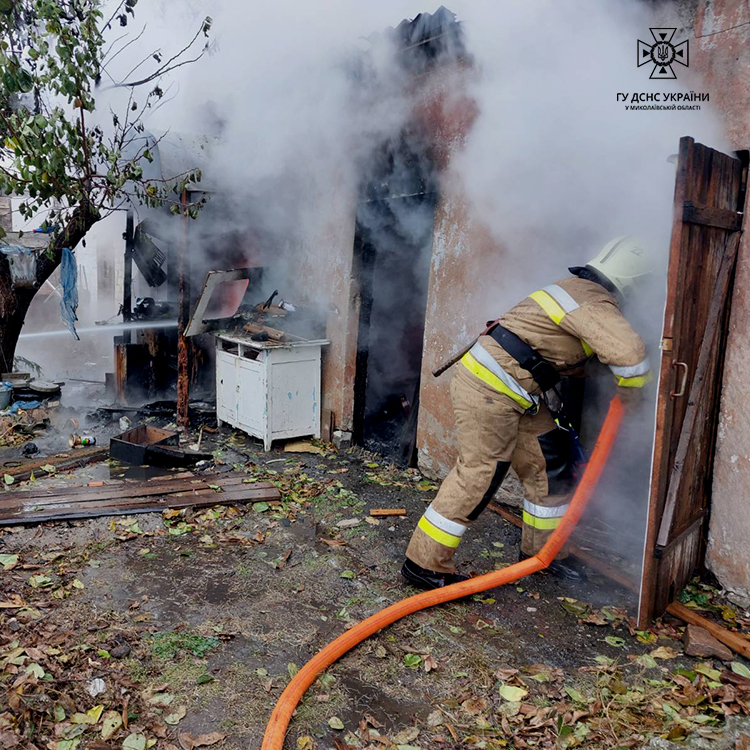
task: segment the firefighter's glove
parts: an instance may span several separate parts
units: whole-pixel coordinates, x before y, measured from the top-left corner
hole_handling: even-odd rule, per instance
[[[645,392],[645,388],[623,387],[617,387],[617,393],[626,411],[631,414],[637,412],[644,401]]]

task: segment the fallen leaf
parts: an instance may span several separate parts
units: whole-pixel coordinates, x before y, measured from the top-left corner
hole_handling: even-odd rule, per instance
[[[614,647],[620,648],[625,645],[625,641],[623,638],[616,636],[606,636],[604,639],[606,643]]]
[[[27,666],[25,672],[31,674],[40,680],[44,675],[45,671],[43,667],[36,663],[32,663]]]
[[[11,475],[6,473],[5,475],[4,473],[4,483],[7,485],[12,485],[15,481],[14,477]]]
[[[436,659],[431,655],[427,655],[423,660],[423,664],[425,672],[429,672],[438,669],[438,663]]]
[[[335,716],[333,716],[328,720],[328,724],[332,729],[337,730],[344,730],[344,725],[341,719]]]
[[[410,727],[412,728],[404,729],[393,736],[393,742],[397,745],[408,744],[416,739],[419,734],[419,729],[415,727]]]
[[[637,630],[636,633],[637,640],[642,643],[647,644],[655,643],[657,640],[656,634],[649,631],[643,631]]]
[[[742,663],[735,661],[731,663],[731,670],[735,673],[747,678],[750,679],[750,669]]]
[[[510,702],[519,702],[528,695],[528,691],[522,688],[504,684],[499,689],[499,693],[501,697]]]
[[[9,600],[0,601],[0,609],[11,609],[22,608],[26,606],[24,600],[17,594],[11,594]]]
[[[138,733],[131,733],[124,739],[122,746],[122,750],[146,750],[146,739],[145,735]]]
[[[486,710],[488,705],[487,700],[483,698],[469,698],[461,703],[461,708],[470,715],[476,716]]]
[[[441,726],[445,723],[443,714],[438,709],[429,714],[427,718],[427,726],[432,728],[436,727]]]
[[[420,655],[408,653],[403,657],[403,662],[406,667],[411,668],[415,668],[419,666],[422,662],[422,658]]]
[[[577,690],[573,688],[569,687],[565,687],[565,691],[572,700],[578,703],[582,704],[586,704],[587,702],[584,696]]]
[[[170,725],[176,725],[186,716],[187,710],[185,706],[179,706],[172,712],[164,716],[164,722]]]
[[[0,563],[6,571],[13,569],[17,564],[19,560],[19,556],[16,554],[0,554]]]
[[[75,722],[74,717],[70,718],[72,723],[82,723],[94,725],[94,724],[98,723],[103,711],[104,706],[100,704],[87,711],[83,716],[87,717],[85,722]]]
[[[507,682],[513,678],[514,676],[518,674],[519,670],[517,669],[506,667],[499,667],[495,672],[495,676],[499,681],[503,682]]]
[[[704,675],[714,682],[718,682],[721,674],[719,670],[712,668],[710,664],[703,663],[698,665],[694,668],[696,672],[700,673]]]
[[[157,692],[147,699],[148,703],[155,706],[165,708],[169,706],[174,701],[175,697],[173,694],[162,692]]]
[[[341,578],[348,579],[352,579],[356,578],[356,573],[350,570],[346,570],[339,574],[340,579]]]
[[[267,502],[257,502],[252,505],[253,511],[261,513],[269,510],[270,506]]]
[[[209,683],[215,680],[213,676],[208,674],[204,674],[197,677],[196,684],[200,685]]]
[[[676,658],[679,654],[673,648],[666,646],[661,646],[651,651],[649,655],[655,659],[660,659],[667,660]]]
[[[569,597],[558,597],[558,599],[561,603],[562,608],[574,615],[581,617],[589,611],[589,605],[585,603]]]
[[[101,736],[103,740],[109,740],[122,725],[122,717],[119,712],[113,710],[105,712],[102,723]]]
[[[27,581],[28,585],[29,585],[33,588],[44,588],[48,587],[52,585],[52,579],[48,576],[41,574],[31,575]]]
[[[314,740],[310,736],[306,735],[298,738],[297,741],[297,750],[314,750],[315,746]]]
[[[210,746],[216,744],[227,736],[219,731],[206,734],[195,736],[186,733],[179,733],[178,740],[183,750],[191,750],[196,747]]]
[[[642,654],[636,658],[635,662],[646,668],[655,668],[658,666],[653,656],[649,654]]]

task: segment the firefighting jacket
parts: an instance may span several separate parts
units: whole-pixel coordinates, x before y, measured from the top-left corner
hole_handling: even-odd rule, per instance
[[[641,388],[649,382],[651,374],[644,343],[623,316],[615,296],[598,283],[576,277],[570,277],[533,293],[502,316],[498,322],[535,349],[559,371],[562,377],[580,377],[584,375],[584,364],[594,355],[611,370],[618,386],[624,388]],[[539,400],[539,388],[528,371],[524,369],[490,336],[483,335],[461,361],[464,368],[485,385],[510,397],[520,410],[533,409]]]

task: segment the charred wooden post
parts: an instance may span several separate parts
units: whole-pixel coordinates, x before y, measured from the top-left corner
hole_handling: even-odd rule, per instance
[[[179,258],[179,289],[178,312],[178,338],[177,399],[177,424],[186,427],[189,423],[190,360],[189,353],[189,343],[185,336],[190,316],[190,270],[188,224],[189,220],[187,191],[183,189],[181,198],[182,210],[182,239]]]
[[[132,274],[134,239],[134,219],[132,210],[128,210],[126,217],[126,226],[124,238],[125,242],[123,293],[122,313],[124,322],[130,322],[132,319]],[[132,332],[128,330],[124,332],[124,339],[126,343],[132,342]]]

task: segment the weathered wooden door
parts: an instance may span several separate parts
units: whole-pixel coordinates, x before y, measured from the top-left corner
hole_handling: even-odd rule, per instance
[[[661,614],[703,561],[704,535],[710,504],[712,469],[731,288],[743,216],[740,212],[747,171],[738,159],[683,137],[680,142],[674,202],[673,223],[667,281],[667,292],[659,373],[656,425],[646,539],[640,597],[639,624],[644,627]]]

